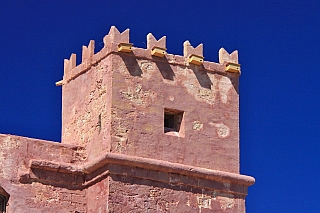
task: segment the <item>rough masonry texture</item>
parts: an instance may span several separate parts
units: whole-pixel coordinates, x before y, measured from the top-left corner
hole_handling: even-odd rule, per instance
[[[184,56],[166,53],[166,36],[157,41],[151,33],[147,37],[147,49],[132,47],[125,52],[119,51],[119,45],[129,45],[129,30],[120,33],[115,27],[111,27],[110,32],[103,38],[104,46],[100,52],[94,53],[94,41],[90,41],[89,46],[83,46],[82,63],[76,66],[76,55],[72,54],[70,59],[64,61],[64,77],[56,84],[62,86],[62,142],[58,143],[9,135],[0,135],[0,194],[6,197],[6,211],[10,213],[23,212],[102,212],[234,212],[241,213],[245,212],[245,199],[248,187],[254,183],[254,178],[239,174],[239,94],[238,90],[239,72],[226,72],[225,66],[229,63],[238,64],[238,51],[229,54],[222,48],[219,52],[219,63],[200,61],[198,66],[189,58],[203,59],[203,48],[202,44],[195,48],[187,40],[184,44]],[[154,48],[160,48],[164,57],[150,54]]]

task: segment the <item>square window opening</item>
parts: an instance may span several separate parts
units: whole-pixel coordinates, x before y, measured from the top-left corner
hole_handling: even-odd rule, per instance
[[[181,125],[183,117],[184,112],[180,110],[172,109],[165,108],[164,111],[164,133],[171,132],[179,132],[180,130]]]
[[[0,194],[0,211],[1,213],[5,213],[6,211],[6,207],[7,201],[6,197]]]
[[[10,196],[0,185],[0,213],[5,213],[6,211],[6,207]]]

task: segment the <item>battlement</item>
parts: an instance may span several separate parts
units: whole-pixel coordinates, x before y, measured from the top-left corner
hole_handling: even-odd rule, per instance
[[[111,54],[124,54],[142,59],[145,59],[183,66],[201,66],[208,72],[216,72],[220,73],[229,72],[240,74],[240,66],[238,63],[238,51],[236,50],[230,54],[222,47],[219,51],[219,63],[214,62],[204,61],[203,50],[203,44],[199,44],[196,48],[192,46],[188,40],[183,43],[183,56],[171,54],[166,52],[166,36],[164,36],[158,40],[150,32],[147,36],[147,49],[135,47],[129,41],[129,29],[127,29],[121,33],[119,31],[115,26],[112,26],[108,34],[103,38],[104,46],[98,53],[94,54],[95,44],[94,40],[90,40],[88,46],[82,46],[82,63],[76,66],[76,54],[72,53],[69,59],[64,59],[64,73],[63,80],[56,82],[57,87],[63,85],[90,69],[94,65]],[[232,69],[227,69],[228,64],[232,64],[238,68]],[[128,49],[124,51],[120,47],[125,45]]]

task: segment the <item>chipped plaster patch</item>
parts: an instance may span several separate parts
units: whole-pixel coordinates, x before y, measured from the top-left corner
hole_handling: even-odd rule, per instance
[[[128,136],[129,128],[127,128],[121,125],[121,123],[119,123],[118,127],[115,128],[116,132],[115,133],[115,138],[117,139],[116,152],[119,153],[123,153],[126,149],[127,148],[123,145],[128,143]]]
[[[200,87],[199,88],[196,98],[201,99],[199,100],[203,100],[212,105],[215,103],[216,91],[214,89],[212,90]]]
[[[148,90],[147,91],[143,90],[142,91],[142,86],[141,84],[137,84],[134,88],[129,86],[128,91],[122,91],[121,93],[124,98],[129,100],[138,105],[144,105],[146,104],[148,99],[151,98],[152,101],[155,97],[155,94],[152,92]]]
[[[215,104],[217,95],[219,92],[220,96],[220,99],[222,103],[227,103],[228,101],[228,95],[229,91],[232,87],[232,83],[230,79],[227,77],[223,76],[220,78],[215,77],[215,75],[211,74],[207,75],[210,81],[210,87],[206,88],[200,85],[200,84],[197,78],[187,78],[187,76],[191,76],[195,74],[191,70],[186,67],[177,66],[177,71],[175,74],[177,79],[183,79],[185,80],[180,80],[182,85],[186,88],[189,94],[193,95],[196,100],[209,103],[211,105]],[[176,81],[171,81],[168,83],[173,83]]]
[[[6,149],[4,150],[18,149],[20,146],[21,142],[18,140],[9,136],[7,138],[6,136],[4,140],[3,141],[2,148]]]
[[[149,196],[152,200],[153,199],[157,197],[160,197],[161,195],[161,191],[158,189],[151,189],[149,192]]]
[[[231,88],[232,88],[232,84],[229,78],[227,77],[221,77],[221,79],[219,81],[218,86],[220,93],[221,102],[223,103],[227,103],[228,99],[228,93]]]
[[[217,135],[222,138],[224,138],[228,136],[229,136],[230,132],[230,131],[229,127],[222,123],[216,123],[210,122],[209,124],[210,126],[214,126],[216,129]]]
[[[220,196],[216,199],[219,201],[221,209],[226,210],[226,209],[230,209],[234,208],[234,199],[229,197],[224,197]]]
[[[73,154],[76,161],[81,161],[79,162],[86,160],[87,158],[87,150],[85,148],[81,147],[77,147],[77,148]]]
[[[211,83],[210,88],[206,88],[201,86],[197,78],[196,77],[192,78],[188,78],[187,76],[191,76],[194,75],[193,71],[187,68],[182,69],[182,68],[179,69],[184,71],[182,72],[177,72],[177,79],[186,79],[182,81],[182,85],[186,88],[189,94],[193,95],[196,100],[199,101],[205,102],[211,105],[215,104],[216,100],[215,101],[218,92],[219,92],[217,88],[217,84],[219,80],[213,75],[212,74],[208,75],[209,79]]]
[[[220,208],[224,210],[231,209],[233,209],[235,205],[234,199],[234,195],[232,194],[222,193],[217,191],[213,191],[212,195],[212,199],[218,201],[220,205]],[[226,188],[230,188],[230,183],[224,183],[224,187]]]
[[[189,197],[186,203],[186,205],[190,207],[190,200]]]
[[[34,198],[33,199],[34,203],[38,203],[45,202],[49,203],[51,202],[55,202],[59,201],[59,197],[57,192],[55,188],[53,186],[39,185],[38,185],[37,189],[38,189]]]
[[[198,205],[200,209],[203,208],[211,209],[211,198],[209,197],[203,197],[203,195],[199,197],[197,197]]]
[[[198,131],[203,129],[203,124],[199,121],[194,121],[193,124],[193,130],[197,130]]]

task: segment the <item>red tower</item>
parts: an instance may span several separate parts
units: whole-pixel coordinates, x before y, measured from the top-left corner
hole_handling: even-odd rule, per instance
[[[62,86],[62,140],[61,144],[0,134],[2,161],[0,177],[0,184],[10,197],[2,202],[9,202],[8,212],[172,212],[245,212],[245,198],[248,186],[254,183],[254,178],[239,174],[239,102],[238,83],[240,72],[237,50],[230,55],[222,48],[219,52],[219,63],[204,61],[202,44],[194,48],[187,40],[184,44],[184,56],[173,55],[166,52],[166,36],[157,41],[151,33],[147,37],[147,49],[133,47],[129,40],[129,30],[120,33],[115,27],[111,27],[110,32],[104,38],[104,48],[99,52],[94,54],[94,41],[90,41],[88,47],[83,46],[82,63],[76,66],[76,55],[72,54],[69,60],[65,60],[64,78],[55,84]],[[7,155],[13,151],[13,156]],[[17,156],[23,161],[17,161]]]

